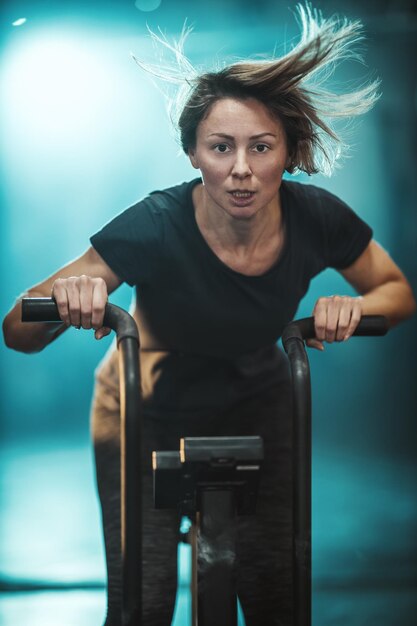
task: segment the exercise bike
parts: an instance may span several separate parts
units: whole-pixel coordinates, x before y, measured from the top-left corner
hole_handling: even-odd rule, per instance
[[[179,451],[153,452],[154,486],[154,499],[156,508],[178,508],[194,522],[191,533],[193,548],[193,626],[237,626],[237,606],[233,522],[236,515],[254,513],[263,455],[263,444],[260,437],[239,437],[189,438],[181,439]],[[123,601],[121,621],[124,626],[140,626],[142,609],[142,552],[141,537],[142,517],[139,481],[142,474],[142,433],[141,412],[138,329],[134,320],[125,310],[107,303],[103,324],[116,331],[120,366],[121,430],[121,512]],[[315,337],[313,317],[291,322],[284,330],[282,342],[289,359],[292,376],[294,400],[293,455],[293,561],[294,593],[293,626],[311,626],[311,391],[309,365],[304,340]],[[60,318],[55,301],[50,298],[23,298],[22,303],[22,322],[58,322]],[[203,573],[198,569],[198,539],[201,535],[205,539],[205,549],[227,550],[230,558],[219,560],[216,566]],[[388,329],[387,320],[381,316],[364,316],[353,335],[385,335]]]

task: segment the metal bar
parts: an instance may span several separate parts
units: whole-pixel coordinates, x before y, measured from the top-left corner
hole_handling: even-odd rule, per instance
[[[314,317],[294,321],[285,328],[282,337],[282,343],[289,358],[292,376],[294,405],[293,436],[293,596],[293,626],[311,626],[311,581],[312,577],[311,566],[311,506],[312,502],[311,485],[311,463],[312,459],[311,440],[311,389],[309,364],[303,340],[315,337]],[[357,336],[381,336],[388,332],[388,320],[382,316],[363,316],[353,335]]]
[[[133,338],[127,337],[119,342],[120,389],[121,411],[121,530],[122,552],[122,581],[123,587],[122,626],[140,626],[142,617],[142,505],[141,500],[142,490],[141,486],[142,476],[142,433],[141,402],[139,384],[140,377],[139,368],[138,345]]]
[[[234,490],[214,491],[202,490],[201,497],[199,534],[197,539],[198,545],[198,626],[237,626],[236,560],[235,513],[236,508]]]
[[[120,378],[121,422],[121,531],[122,555],[122,613],[121,618],[122,626],[140,626],[142,609],[142,523],[141,481],[142,473],[142,428],[139,359],[139,338],[136,324],[131,315],[119,307],[108,303],[105,310],[104,324],[116,332],[119,351]],[[51,298],[23,298],[22,303],[22,322],[59,322],[60,318],[55,300]]]

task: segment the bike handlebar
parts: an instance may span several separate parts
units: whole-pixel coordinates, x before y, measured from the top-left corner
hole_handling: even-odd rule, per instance
[[[116,332],[119,351],[120,385],[120,416],[121,422],[120,439],[122,463],[121,468],[121,533],[122,555],[122,592],[123,596],[122,615],[122,624],[132,626],[141,625],[142,597],[142,543],[141,539],[142,515],[140,480],[142,475],[142,434],[140,376],[138,351],[139,347],[139,338],[136,323],[128,312],[115,305],[107,303],[106,306],[103,324]],[[55,300],[51,298],[22,298],[22,322],[57,322],[61,320]]]
[[[22,299],[22,322],[57,322],[61,321],[56,302],[53,298],[41,297]],[[113,329],[119,338],[130,336],[138,339],[137,327],[132,318],[126,311],[115,305],[106,303],[103,325]],[[285,327],[282,337],[282,341],[285,350],[288,341],[293,338],[305,340],[315,337],[314,318],[310,317],[291,322]],[[386,334],[389,328],[387,319],[382,316],[363,316],[352,336],[381,336]]]
[[[314,317],[310,317],[297,320],[292,322],[285,327],[282,337],[282,341],[285,351],[289,340],[294,339],[299,339],[303,340],[315,338]],[[381,336],[386,334],[389,329],[388,320],[383,316],[375,315],[373,316],[363,316],[360,321],[352,336]]]
[[[122,485],[122,521],[123,595],[122,624],[137,625],[141,623],[141,610],[142,602],[141,591],[142,569],[141,534],[142,518],[140,480],[142,474],[141,457],[142,438],[141,421],[140,377],[138,356],[139,338],[135,321],[126,311],[107,302],[103,325],[113,329],[117,335],[120,357]],[[293,507],[294,529],[293,541],[295,626],[306,626],[311,624],[311,392],[309,364],[304,343],[306,339],[315,338],[314,317],[309,317],[292,322],[286,326],[282,335],[282,342],[289,359],[292,375],[294,406],[293,433]],[[51,298],[23,298],[22,303],[22,322],[57,322],[61,321],[55,300]],[[389,328],[387,319],[382,316],[363,316],[353,335],[358,336],[384,336]]]
[[[293,562],[294,616],[294,626],[311,626],[311,458],[311,443],[312,439],[311,418],[311,389],[309,364],[304,341],[315,337],[314,317],[309,317],[295,321],[286,326],[282,335],[283,346],[288,356],[291,369],[294,407],[293,420]],[[385,335],[389,328],[387,319],[382,316],[363,316],[353,335],[358,336],[378,336]]]
[[[22,322],[60,322],[61,320],[56,302],[53,298],[40,297],[34,298],[22,298]],[[117,336],[118,342],[123,339],[129,337],[139,341],[137,326],[131,315],[121,308],[112,304],[106,303],[103,325],[110,328],[116,332]]]

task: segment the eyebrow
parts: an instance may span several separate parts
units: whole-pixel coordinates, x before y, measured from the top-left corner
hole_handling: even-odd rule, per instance
[[[277,135],[269,132],[263,132],[265,133],[261,133],[251,136],[249,139],[251,140],[266,136],[271,136],[275,138],[277,137]],[[213,133],[209,135],[208,136],[208,137],[215,136],[217,136],[225,138],[230,140],[234,140],[234,137],[230,135],[223,133]]]

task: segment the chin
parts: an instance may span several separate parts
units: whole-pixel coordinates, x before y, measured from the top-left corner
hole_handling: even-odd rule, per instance
[[[253,209],[252,207],[245,207],[241,208],[235,207],[236,208],[226,210],[227,214],[231,217],[237,220],[248,221],[252,219],[257,215],[258,211]]]

